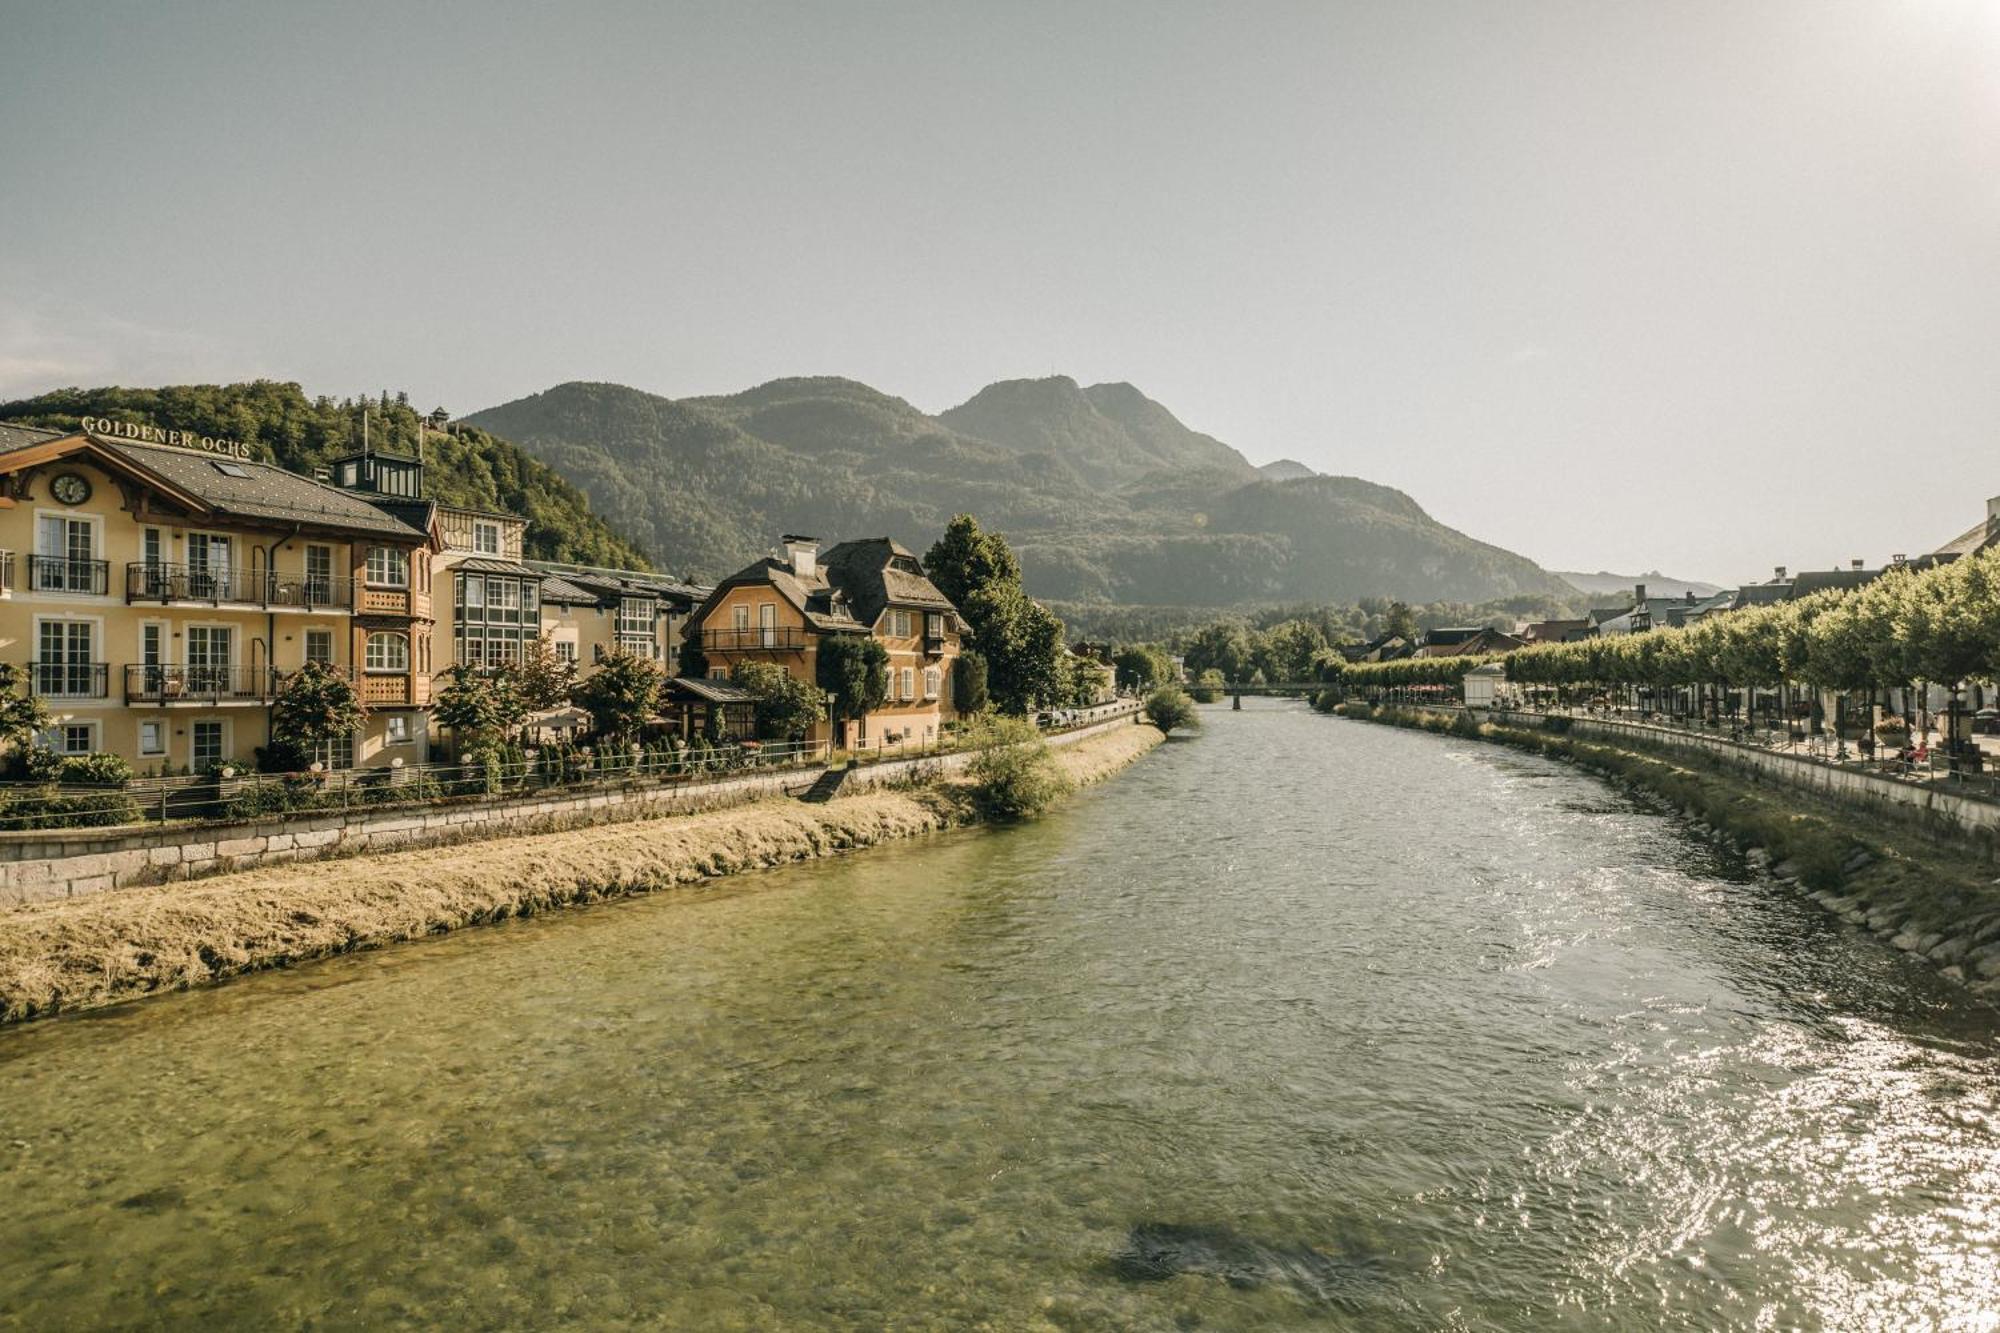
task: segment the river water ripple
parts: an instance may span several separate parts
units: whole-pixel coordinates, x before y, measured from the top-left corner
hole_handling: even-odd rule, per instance
[[[0,1035],[0,1327],[420,1328],[1995,1329],[2000,1321],[2000,1051],[1992,1012],[1585,775],[1496,747],[1322,718],[1291,705],[1250,703],[1026,829],[956,834],[729,883],[464,934]]]

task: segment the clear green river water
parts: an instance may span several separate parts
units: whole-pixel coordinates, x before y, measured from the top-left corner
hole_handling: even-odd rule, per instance
[[[1336,1329],[1995,1329],[2000,1319],[2000,1052],[1994,1012],[1586,775],[1495,747],[1320,717],[1291,704],[1249,703],[1027,828],[948,834],[838,860],[366,954],[0,1035],[0,1328]]]

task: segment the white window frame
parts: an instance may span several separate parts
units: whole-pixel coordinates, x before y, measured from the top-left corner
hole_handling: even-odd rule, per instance
[[[474,519],[472,523],[472,549],[475,554],[495,556],[502,555],[504,535],[501,524],[490,519]],[[487,534],[491,534],[491,546],[484,545],[481,538]]]
[[[367,585],[371,587],[400,589],[405,590],[410,587],[411,569],[410,551],[400,547],[378,544],[369,546],[365,558],[365,576]],[[381,568],[378,573],[378,556],[382,557]]]
[[[411,725],[412,715],[408,713],[392,713],[385,716],[384,727],[384,744],[390,746],[414,744],[416,737]]]
[[[65,624],[83,623],[91,626],[89,658],[86,665],[100,665],[108,656],[108,646],[106,642],[104,617],[100,615],[75,615],[58,613],[36,614],[32,620],[31,661],[41,662],[42,626],[51,622]],[[110,697],[109,667],[107,665],[105,694],[101,696],[90,694],[56,694],[35,690],[36,681],[34,669],[30,669],[28,687],[30,691],[52,699],[90,699]]]
[[[66,757],[84,756],[100,752],[101,724],[95,719],[64,718],[53,722],[41,733],[41,743],[59,755]],[[71,748],[69,740],[71,731],[82,732],[85,738],[85,749]]]
[[[364,644],[364,671],[369,674],[399,675],[408,674],[411,648],[409,634],[402,631],[369,631]],[[391,641],[398,641],[402,644],[401,665],[376,665],[374,647],[379,642],[386,644]]]
[[[732,628],[739,634],[746,632],[751,628],[751,609],[748,604],[739,602],[732,606]]]
[[[105,519],[102,513],[61,508],[36,507],[31,534],[32,555],[47,558],[58,558],[67,562],[73,559],[68,549],[69,529],[64,527],[64,549],[55,553],[42,550],[42,521],[44,517],[84,523],[90,529],[90,561],[105,559]],[[58,588],[44,588],[37,586],[32,575],[26,581],[27,590],[45,597],[64,600],[109,601],[111,585],[107,568],[105,593],[101,595]]]
[[[900,669],[901,699],[912,702],[915,698],[915,676],[914,667],[905,666]]]
[[[148,758],[164,758],[167,754],[171,732],[167,718],[143,718],[138,720],[136,730],[136,746],[138,755]],[[155,746],[149,747],[146,741],[146,732],[148,727],[156,729],[157,742]]]
[[[925,666],[923,676],[924,697],[927,701],[939,699],[942,686],[942,669],[936,666]]]
[[[303,629],[301,637],[301,664],[314,661],[323,661],[329,665],[333,665],[336,659],[338,639],[336,632],[331,626],[308,626]],[[313,657],[310,649],[315,635],[324,635],[327,642],[327,655],[322,659]]]

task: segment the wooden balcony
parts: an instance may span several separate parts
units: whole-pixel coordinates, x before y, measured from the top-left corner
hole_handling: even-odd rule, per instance
[[[431,618],[431,595],[404,588],[378,587],[364,585],[358,587],[356,609],[360,615],[426,619]]]

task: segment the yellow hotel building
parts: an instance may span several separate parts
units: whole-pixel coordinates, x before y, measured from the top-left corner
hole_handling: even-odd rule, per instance
[[[255,748],[268,741],[270,705],[280,676],[310,660],[326,661],[353,679],[367,712],[366,727],[338,762],[382,763],[400,754],[423,759],[432,666],[434,536],[362,491],[415,500],[421,489],[421,465],[406,460],[348,459],[334,465],[355,488],[345,488],[242,457],[240,448],[152,428],[93,422],[93,429],[66,432],[0,424],[0,653],[24,670],[28,689],[45,699],[54,723],[46,739],[60,752],[121,754],[142,773],[252,763]]]

